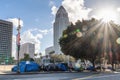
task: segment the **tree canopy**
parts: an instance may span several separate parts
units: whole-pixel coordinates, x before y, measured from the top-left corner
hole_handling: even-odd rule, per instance
[[[115,61],[115,59],[118,59],[120,62],[119,54],[120,56],[120,50],[119,52],[120,46],[120,44],[117,42],[120,42],[120,40],[116,41],[120,36],[120,26],[112,21],[108,22],[110,23],[105,23],[101,20],[98,20],[93,18],[89,20],[85,20],[79,21],[79,20],[74,24],[71,23],[71,25],[67,27],[67,29],[63,31],[63,34],[59,41],[60,47],[61,45],[61,50],[64,54],[73,56],[74,57],[78,59],[80,58],[83,59],[87,59],[93,62],[94,63],[96,59],[102,59],[100,58],[110,59],[108,60],[113,59],[113,56]],[[111,57],[111,51],[112,52],[112,59]],[[114,57],[118,57],[119,58],[116,58]],[[112,61],[113,63],[113,60]]]

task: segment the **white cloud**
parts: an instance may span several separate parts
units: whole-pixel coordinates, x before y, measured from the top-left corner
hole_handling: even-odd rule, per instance
[[[43,37],[53,31],[50,29],[46,30],[48,29],[43,30],[39,29],[31,29],[26,31],[22,34],[21,39],[21,44],[28,42],[35,44],[35,53],[39,53],[40,51],[41,44],[41,40]],[[33,33],[35,32],[34,31],[38,33],[34,34]]]
[[[24,32],[21,37],[21,44],[29,42],[35,44],[35,53],[38,53],[40,50],[40,43],[41,45],[40,39],[44,38],[43,37],[43,35],[38,33],[39,34],[33,35],[32,31],[28,30]]]
[[[36,34],[36,38],[38,39],[42,39],[43,38],[43,34]]]
[[[53,33],[53,28],[47,29],[43,29],[45,30],[35,28],[33,29],[29,29],[29,31],[33,32],[37,32],[43,34],[43,35],[47,35],[49,33]]]
[[[55,16],[56,13],[58,9],[56,6],[52,6],[51,11],[52,9],[52,13],[51,14]]]
[[[16,27],[18,27],[18,18],[8,18],[7,21],[13,22],[13,26]],[[23,26],[23,22],[20,18],[20,25]]]
[[[37,30],[44,35],[51,33],[53,34],[53,28],[50,29],[46,30],[48,29],[42,30]]]
[[[21,34],[21,44],[29,42],[35,44],[35,53],[39,53],[41,48],[41,39],[43,39],[45,35],[46,36],[48,34],[52,33],[53,32],[52,28],[47,30],[48,29],[43,30],[35,28],[34,29],[30,29],[26,31]],[[12,53],[13,53],[12,56],[16,58],[16,37],[17,36],[13,35],[13,41],[12,48],[13,46]],[[33,33],[36,32],[38,33]]]
[[[117,8],[117,11],[120,12],[120,8]]]
[[[74,22],[73,23],[77,21],[77,20],[88,19],[88,17],[89,13],[93,10],[89,8],[86,8],[84,4],[84,0],[63,0],[62,3],[62,4],[68,13],[69,18],[70,22]],[[52,9],[52,13],[55,17],[55,15],[58,9],[55,5],[53,7],[52,5],[51,11]]]
[[[16,60],[16,36],[14,34],[12,37],[12,58],[13,56]]]
[[[50,31],[46,29],[47,30],[39,30],[39,32],[45,35]]]
[[[87,9],[84,5],[84,0],[64,0],[62,3],[62,4],[65,8],[68,13],[70,21],[74,23],[75,22],[78,20],[87,19],[88,19],[88,16],[90,12],[92,9],[88,8]],[[73,6],[70,5],[71,3],[72,5]]]
[[[43,29],[45,30],[35,28],[33,29],[29,29],[29,31],[33,32],[37,32],[43,34],[41,35],[46,35],[50,33],[53,33],[53,28],[47,29]]]
[[[21,45],[28,42],[31,43],[35,44],[35,53],[36,53],[40,52],[40,48],[41,44],[40,39],[44,38],[43,37],[43,35],[38,33],[39,34],[33,35],[33,34],[31,30],[29,30],[25,31],[22,35],[21,33]],[[13,52],[12,56],[15,57],[15,60],[17,55],[16,54],[16,36],[13,35],[13,39],[12,50],[12,54]]]
[[[112,20],[113,21],[115,22],[113,23],[120,24],[120,19],[119,21],[120,15],[120,8],[118,7],[113,7],[107,6],[103,8],[97,8],[92,10],[92,12],[90,16],[90,18],[95,18],[99,20],[100,19],[104,21],[104,22],[108,22]]]
[[[52,0],[50,0],[49,5],[50,6],[56,5],[54,4],[56,3]]]

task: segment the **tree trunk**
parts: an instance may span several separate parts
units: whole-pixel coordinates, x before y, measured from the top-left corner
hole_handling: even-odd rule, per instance
[[[95,63],[93,59],[93,63],[92,61],[93,65],[94,69],[95,67]]]
[[[114,72],[114,62],[112,60],[112,69]]]
[[[96,60],[92,59],[92,62],[94,70],[95,70],[95,61]]]

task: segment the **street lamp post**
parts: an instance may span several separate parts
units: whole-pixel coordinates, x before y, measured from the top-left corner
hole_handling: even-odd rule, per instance
[[[16,38],[17,42],[16,40],[17,46],[17,62],[18,66],[17,73],[20,73],[19,64],[19,58],[20,46],[20,39],[21,41],[20,36],[20,28],[21,30],[20,21],[20,17],[18,20],[18,25],[17,29],[18,33],[16,37],[17,39]]]

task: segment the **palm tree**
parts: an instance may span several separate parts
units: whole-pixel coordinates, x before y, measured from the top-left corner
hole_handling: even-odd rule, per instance
[[[37,53],[35,53],[34,56],[37,57]]]
[[[25,53],[24,54],[24,58],[19,61],[29,61],[30,59],[30,58],[29,54]]]

